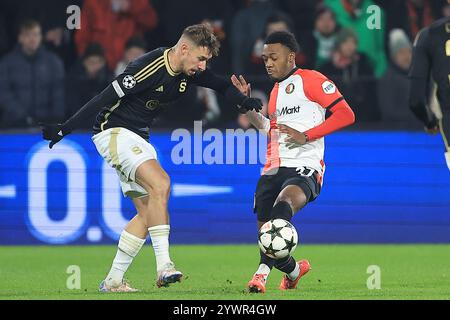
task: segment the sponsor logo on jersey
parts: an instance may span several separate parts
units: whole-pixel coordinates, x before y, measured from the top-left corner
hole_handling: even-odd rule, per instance
[[[157,100],[149,100],[148,102],[147,100],[146,106],[149,110],[153,110],[157,109],[160,104],[161,103]]]
[[[322,85],[323,90],[325,94],[332,94],[336,92],[336,86],[332,83],[329,81],[325,81]]]
[[[286,87],[285,91],[288,95],[289,94],[293,93],[295,89],[295,85],[292,83],[291,83]]]
[[[299,113],[301,109],[301,106],[296,106],[292,107],[284,107],[280,110],[278,110],[270,115],[269,116],[270,119],[275,119],[286,115],[290,115],[295,113]]]

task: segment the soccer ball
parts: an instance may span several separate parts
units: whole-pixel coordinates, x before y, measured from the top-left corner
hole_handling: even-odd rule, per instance
[[[134,77],[130,75],[126,75],[123,79],[123,86],[127,89],[131,89],[135,87],[136,83],[136,81]]]
[[[294,226],[288,221],[281,219],[274,219],[265,223],[261,228],[259,232],[258,243],[262,251],[268,256],[275,259],[280,259],[286,257],[294,252],[298,243],[298,235]]]

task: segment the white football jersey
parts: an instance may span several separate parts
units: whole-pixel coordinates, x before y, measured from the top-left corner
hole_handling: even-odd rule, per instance
[[[319,173],[321,181],[325,171],[324,154],[324,137],[302,145],[290,145],[285,142],[287,135],[279,132],[277,125],[283,124],[301,132],[305,132],[322,124],[325,120],[326,109],[342,100],[342,95],[336,87],[333,82],[317,71],[301,69],[296,69],[288,78],[276,83],[270,95],[268,110],[269,119],[263,117],[254,113],[249,117],[252,122],[259,122],[258,128],[268,130],[268,143],[264,173],[276,167],[307,167],[315,170]]]

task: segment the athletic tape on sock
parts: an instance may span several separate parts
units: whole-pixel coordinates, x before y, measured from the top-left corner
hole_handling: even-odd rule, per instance
[[[148,228],[148,229],[150,236],[153,236],[166,235],[170,233],[170,225],[159,225],[157,226],[156,226]]]
[[[121,234],[118,246],[118,248],[127,254],[134,258],[138,253],[142,247],[145,242],[145,239],[141,239],[128,232],[124,230]]]

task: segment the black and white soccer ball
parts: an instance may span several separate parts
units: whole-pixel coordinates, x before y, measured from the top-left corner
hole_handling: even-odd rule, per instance
[[[123,86],[127,89],[131,89],[135,87],[136,85],[136,81],[134,77],[130,75],[126,75],[123,79],[122,84],[123,82]]]
[[[288,221],[281,219],[274,219],[265,223],[261,228],[259,232],[258,243],[262,251],[268,256],[275,259],[280,259],[286,257],[294,252],[298,243],[298,235],[294,226]]]

